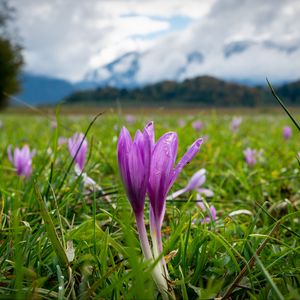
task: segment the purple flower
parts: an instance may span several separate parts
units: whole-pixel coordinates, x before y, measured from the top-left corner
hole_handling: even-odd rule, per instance
[[[202,130],[201,129],[203,128],[203,123],[200,121],[195,121],[192,123],[192,127],[198,132]]]
[[[125,119],[128,124],[134,124],[136,120],[136,117],[132,115],[127,115],[126,114]]]
[[[238,131],[242,121],[242,118],[240,117],[234,117],[232,120],[231,125],[231,129],[233,132],[237,132]]]
[[[72,137],[68,139],[68,148],[71,155],[75,160],[75,162],[78,166],[81,171],[83,170],[85,162],[87,151],[87,141],[85,138],[83,133],[75,133]]]
[[[139,237],[144,255],[146,259],[152,259],[152,255],[146,231],[144,220],[144,205],[147,187],[149,179],[151,159],[151,144],[150,137],[146,128],[142,132],[138,130],[136,133],[133,142],[127,129],[124,126],[121,130],[117,147],[117,153],[119,169],[122,181],[129,201],[133,209],[135,215]]]
[[[249,166],[252,166],[256,164],[257,163],[257,159],[261,157],[262,155],[262,151],[260,151],[258,152],[257,150],[249,148],[246,148],[243,153],[244,153],[244,155],[246,162]]]
[[[178,122],[178,124],[180,127],[184,127],[186,125],[186,121],[182,119],[181,118]]]
[[[207,197],[211,197],[215,194],[209,189],[201,188],[201,186],[205,183],[206,179],[206,171],[205,169],[201,169],[193,175],[189,181],[186,187],[175,192],[167,199],[172,199],[177,197],[182,194],[188,191],[192,191],[194,190],[198,192],[199,194],[203,194]]]
[[[215,208],[214,206],[210,206],[209,209],[209,214],[202,220],[201,221],[202,224],[206,223],[210,223],[211,221],[215,221],[217,217],[217,213]],[[207,211],[207,207],[205,206],[203,202],[197,202],[197,204],[201,209],[203,212]],[[199,197],[197,197],[200,201],[201,197],[200,194]]]
[[[21,176],[29,177],[31,175],[32,171],[32,158],[35,154],[35,151],[30,152],[30,149],[28,145],[24,145],[22,149],[16,148],[15,149],[13,153],[12,154],[12,149],[10,145],[8,148],[8,157],[9,161],[13,164],[16,169],[18,175]]]
[[[137,131],[133,142],[127,129],[123,127],[120,134],[117,149],[118,163],[121,176],[126,192],[128,198],[135,214],[138,232],[143,252],[147,259],[157,258],[162,251],[161,232],[161,228],[165,210],[165,205],[167,194],[181,170],[196,154],[199,149],[203,139],[199,139],[191,146],[175,168],[174,167],[177,154],[178,141],[177,134],[173,132],[165,133],[155,145],[153,122],[149,122],[146,126],[143,132]],[[155,281],[161,292],[164,299],[168,299],[166,292],[168,288],[166,278],[168,278],[167,270],[164,258],[162,258],[160,263],[153,269],[153,276]],[[144,203],[147,191],[150,201],[150,227],[153,246],[153,256],[147,236],[144,220]]]
[[[51,121],[51,127],[52,129],[56,129],[57,128],[57,124],[56,120],[52,120],[54,121]]]
[[[288,126],[285,126],[283,129],[283,136],[285,140],[288,140],[292,135],[292,128]]]
[[[153,148],[148,189],[148,194],[150,201],[153,217],[157,228],[161,228],[165,210],[166,197],[175,180],[185,165],[196,155],[199,150],[203,140],[199,139],[195,141],[175,167],[174,166],[176,160],[178,144],[178,138],[176,132],[170,132],[163,135],[157,142]]]
[[[58,146],[61,146],[67,143],[68,141],[68,139],[64,137],[62,137],[62,136],[58,138]]]
[[[97,191],[101,191],[100,185],[99,187],[96,183],[96,182],[85,173],[81,171],[79,167],[76,163],[75,168],[75,172],[77,176],[77,177],[81,176],[83,181],[84,187],[88,190]]]
[[[119,137],[117,149],[118,163],[121,176],[126,192],[128,198],[131,204],[135,214],[141,214],[143,211],[145,198],[149,177],[151,157],[151,146],[149,134],[145,128],[142,133],[139,129],[136,133],[133,142],[127,129],[123,126]]]

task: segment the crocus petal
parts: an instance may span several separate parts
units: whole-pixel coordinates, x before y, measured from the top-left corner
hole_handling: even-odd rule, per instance
[[[75,159],[76,165],[77,163],[81,170],[84,168],[85,161],[87,150],[87,142],[83,133],[76,133],[69,139],[68,140],[68,148],[71,155],[71,156]]]
[[[154,148],[152,154],[152,158],[148,188],[148,193],[153,210],[154,215],[159,223],[161,223],[163,216],[166,196],[168,192],[170,187],[169,182],[173,172],[173,168],[175,161],[177,153],[178,141],[177,134],[173,132],[170,132],[165,134],[159,139]]]
[[[187,151],[182,158],[178,163],[170,179],[169,186],[170,188],[174,182],[181,171],[185,165],[189,163],[198,152],[203,141],[203,139],[201,138],[197,140],[192,144],[192,145]]]
[[[120,134],[117,151],[119,167],[121,176],[126,192],[128,198],[136,215],[141,213],[143,210],[146,191],[149,178],[151,154],[150,143],[150,139],[146,130],[142,134],[139,130],[136,134],[133,143],[127,129],[123,127]]]
[[[187,188],[182,188],[184,189],[181,189],[175,192],[168,197],[167,200],[171,200],[176,198],[189,190],[185,189]]]
[[[23,148],[19,149],[20,148],[15,148],[13,155],[12,152],[11,146],[8,147],[8,157],[10,161],[14,166],[18,175],[21,176],[29,177],[31,175],[32,171],[32,158],[33,154],[31,153],[28,145],[25,145]]]
[[[11,163],[14,164],[14,160],[12,152],[12,147],[10,144],[7,149],[8,158]]]
[[[212,219],[212,220],[216,220],[216,216],[217,214],[216,210],[214,206],[211,206],[210,208],[210,212]]]
[[[199,188],[198,190],[197,188],[198,193],[205,195],[207,197],[212,197],[214,196],[214,192],[212,190],[203,188]]]
[[[26,177],[29,177],[31,175],[32,171],[32,167],[31,160],[30,160],[26,162],[24,161],[23,169],[22,174],[23,175]]]
[[[150,138],[151,146],[151,152],[154,148],[155,144],[155,140],[154,125],[153,121],[151,122],[150,122],[146,125],[144,130],[146,130],[147,131]]]
[[[186,187],[187,190],[191,190],[195,189],[200,186],[203,185],[206,180],[206,176],[205,175],[206,171],[205,169],[201,169],[193,175],[190,180]]]

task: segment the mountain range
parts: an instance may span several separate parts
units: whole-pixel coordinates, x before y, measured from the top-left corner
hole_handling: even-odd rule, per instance
[[[254,99],[261,97],[266,99],[264,90],[265,82],[258,82],[254,79],[226,80],[216,78],[208,76],[200,76],[189,79],[184,79],[183,75],[187,69],[194,65],[201,64],[205,58],[201,52],[195,51],[187,53],[184,61],[181,66],[171,72],[170,79],[152,83],[149,77],[149,83],[143,83],[139,80],[138,76],[141,60],[147,53],[129,52],[121,56],[104,66],[91,70],[85,74],[82,80],[76,83],[72,83],[66,80],[33,74],[25,72],[20,76],[22,91],[18,96],[22,101],[31,105],[53,105],[66,98],[69,103],[71,100],[77,103],[79,98],[88,97],[89,100],[97,101],[110,100],[116,95],[121,99],[129,98],[133,99],[138,98],[147,101],[150,99],[160,101],[170,100],[175,101],[195,101],[192,99],[201,98],[205,103],[207,97],[214,98],[218,95],[223,98],[224,103],[226,97],[238,99],[242,94],[242,98],[252,98],[252,102],[258,102]],[[278,85],[280,94],[285,95],[292,99],[298,99],[300,93],[299,82]],[[237,43],[228,45],[224,50],[224,55],[228,57],[244,51],[244,49],[251,46],[251,43]]]
[[[117,100],[124,105],[144,105],[151,106],[159,105],[202,106],[237,107],[244,106],[251,107],[276,105],[276,102],[268,87],[251,87],[218,79],[210,76],[199,76],[192,79],[187,79],[181,82],[173,81],[164,81],[154,84],[131,89],[108,87],[101,87],[89,90],[76,92],[65,98],[65,102],[71,104],[76,104],[89,103],[105,105],[111,105],[115,104]],[[300,81],[292,83],[282,85],[276,89],[280,97],[284,99],[287,104],[300,105]]]

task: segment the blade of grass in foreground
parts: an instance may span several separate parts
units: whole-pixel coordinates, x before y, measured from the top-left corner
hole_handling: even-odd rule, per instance
[[[34,185],[36,197],[40,207],[40,212],[45,223],[45,227],[51,242],[54,250],[61,264],[65,266],[68,266],[69,262],[64,249],[60,241],[56,232],[55,227],[53,223],[50,215],[47,209],[44,201],[39,190],[36,181]]]
[[[299,131],[300,131],[300,125],[298,123],[291,114],[287,108],[282,101],[275,92],[271,84],[268,79],[266,79],[270,89],[271,89],[272,94],[282,107],[284,109]]]
[[[254,256],[257,263],[257,264],[261,270],[264,275],[266,279],[269,283],[274,291],[277,297],[277,299],[284,300],[284,298],[283,296],[274,282],[271,277],[269,273],[266,269],[261,261],[258,256],[254,253],[253,252],[253,256]]]

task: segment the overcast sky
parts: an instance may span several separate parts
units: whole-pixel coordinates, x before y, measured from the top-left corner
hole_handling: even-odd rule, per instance
[[[26,65],[26,70],[38,74],[48,75],[75,81],[81,80],[89,70],[101,67],[128,52],[135,51],[142,53],[138,77],[141,82],[154,81],[174,77],[174,73],[186,64],[182,77],[190,77],[207,74],[229,79],[256,79],[263,80],[266,76],[273,80],[292,80],[300,78],[300,0],[204,0],[194,1],[190,0],[140,1],[58,0],[10,0],[17,10],[17,25],[23,42]],[[195,51],[203,56],[203,60],[187,64],[187,56]]]

